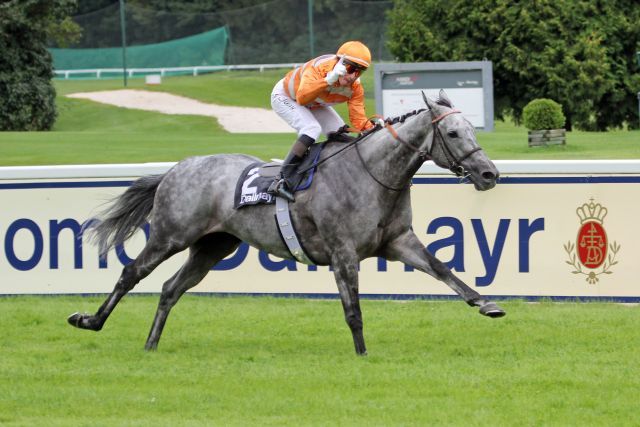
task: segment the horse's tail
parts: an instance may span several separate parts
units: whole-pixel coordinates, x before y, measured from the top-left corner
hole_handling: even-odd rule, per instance
[[[101,254],[105,254],[109,249],[126,241],[142,226],[152,210],[156,191],[164,176],[164,174],[145,176],[137,180],[121,195],[113,200],[113,204],[98,215],[99,223],[93,227],[93,238],[97,243]]]

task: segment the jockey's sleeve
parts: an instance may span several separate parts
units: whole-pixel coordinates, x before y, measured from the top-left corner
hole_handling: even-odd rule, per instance
[[[361,130],[365,130],[374,126],[368,119],[365,112],[364,99],[364,90],[362,86],[358,81],[352,87],[353,92],[352,96],[348,102],[349,117],[350,121],[354,128]]]
[[[327,89],[328,84],[324,79],[325,76],[322,71],[313,66],[309,66],[303,71],[298,89],[296,93],[296,100],[301,105],[306,105],[314,101],[321,93]]]

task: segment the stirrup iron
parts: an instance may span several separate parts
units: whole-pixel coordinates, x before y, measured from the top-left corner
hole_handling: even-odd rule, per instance
[[[295,202],[295,198],[292,192],[288,188],[287,181],[283,178],[279,178],[281,179],[276,179],[272,182],[267,191],[269,193],[283,198],[291,202]]]
[[[288,185],[286,179],[283,178],[283,179],[278,180],[276,184],[275,193],[276,195],[284,198],[291,202],[295,202],[295,198],[292,191],[289,190]]]

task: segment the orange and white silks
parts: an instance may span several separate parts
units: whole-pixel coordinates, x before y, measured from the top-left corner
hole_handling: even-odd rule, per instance
[[[325,80],[326,75],[332,70],[340,58],[331,54],[318,57],[291,71],[284,77],[284,89],[288,96],[301,105],[311,109],[330,106],[341,103],[347,102],[350,120],[353,127],[360,130],[364,130],[372,127],[366,116],[364,104],[364,90],[358,78],[350,87],[342,87],[337,84],[329,85]]]

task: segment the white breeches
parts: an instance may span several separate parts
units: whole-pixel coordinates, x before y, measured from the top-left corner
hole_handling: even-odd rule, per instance
[[[310,109],[299,104],[288,96],[284,90],[282,79],[274,87],[271,96],[271,104],[274,111],[284,120],[298,132],[298,136],[304,134],[316,140],[317,140],[321,133],[327,136],[329,132],[334,132],[346,124],[331,106]]]

